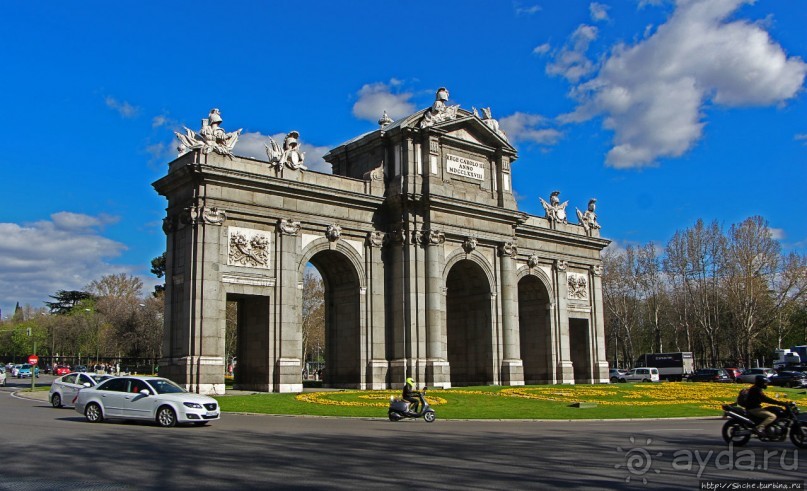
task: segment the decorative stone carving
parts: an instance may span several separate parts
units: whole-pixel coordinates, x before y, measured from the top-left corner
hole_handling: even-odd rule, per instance
[[[385,238],[386,234],[382,232],[378,231],[370,231],[367,236],[367,243],[372,247],[379,247],[383,245]]]
[[[387,233],[384,237],[385,243],[391,243],[398,244],[404,242],[406,238],[405,233],[403,229],[394,229]]]
[[[559,271],[566,271],[567,267],[567,261],[565,260],[556,260],[555,263],[556,269]]]
[[[435,101],[430,109],[425,112],[423,118],[420,123],[420,128],[426,128],[444,121],[456,119],[459,105],[450,106],[446,106],[446,102],[449,97],[449,91],[444,87],[440,87],[436,93],[435,97]]]
[[[539,198],[545,210],[547,219],[554,224],[558,222],[567,223],[567,216],[565,210],[569,202],[567,201],[560,203],[559,197],[560,191],[553,191],[550,196],[550,201],[548,204],[543,198]]]
[[[439,154],[439,143],[437,139],[433,138],[429,140],[429,150],[430,154],[437,155]]]
[[[576,210],[580,225],[582,225],[587,235],[591,236],[594,229],[600,229],[601,227],[597,221],[597,217],[595,211],[597,199],[592,198],[588,204],[588,208],[586,212],[581,212],[578,208]]]
[[[388,116],[386,111],[384,111],[382,116],[378,121],[379,126],[383,129],[385,127],[393,123],[394,121]]]
[[[486,125],[503,139],[507,141],[506,134],[499,127],[498,121],[491,116],[491,111],[490,107],[486,108],[481,108],[483,115],[481,119]],[[478,117],[478,115],[474,107],[474,115]]]
[[[222,120],[219,109],[212,108],[207,118],[202,120],[202,127],[197,134],[185,126],[185,135],[175,131],[176,136],[179,141],[178,151],[180,156],[192,150],[201,150],[204,155],[214,151],[232,158],[233,156],[232,152],[243,129],[228,133],[223,130],[220,126]]]
[[[466,253],[469,253],[476,249],[478,244],[478,240],[476,236],[470,236],[465,239],[462,246]]]
[[[224,210],[221,210],[216,207],[209,208],[205,206],[202,210],[202,217],[204,222],[208,224],[215,225],[222,225],[226,219],[226,214]]]
[[[384,166],[383,161],[379,166],[363,174],[363,179],[372,181],[383,180],[384,174]]]
[[[591,265],[591,270],[594,275],[598,277],[601,277],[603,273],[603,266],[601,265],[593,265],[592,267]]]
[[[341,237],[342,231],[341,226],[335,224],[331,224],[327,226],[325,234],[327,239],[331,242],[337,241]]]
[[[588,280],[586,275],[575,273],[567,273],[567,297],[570,299],[576,299],[583,300],[588,298]]]
[[[287,235],[297,235],[301,229],[301,225],[299,221],[288,220],[286,219],[282,219],[278,222],[278,226],[282,234]]]
[[[513,241],[509,241],[499,245],[499,254],[502,256],[508,256],[512,258],[517,257],[518,253],[516,242],[515,238]]]
[[[282,150],[276,142],[270,137],[269,140],[269,145],[264,144],[269,163],[279,169],[285,165],[287,168],[294,170],[306,170],[304,163],[305,153],[299,151],[299,132],[295,131],[291,131],[286,136],[284,140]]]
[[[229,228],[229,237],[228,264],[251,267],[259,267],[264,268],[268,267],[269,253],[269,240],[267,236],[260,232],[234,228]]]
[[[162,226],[163,232],[167,235],[175,230],[176,227],[174,217],[164,217]]]
[[[427,230],[426,233],[426,243],[430,245],[439,245],[445,243],[445,234],[438,230]]]
[[[184,208],[180,218],[181,223],[186,225],[191,224],[195,224],[198,218],[199,214],[199,210],[197,206],[194,205]]]
[[[422,244],[425,242],[424,237],[424,231],[421,229],[417,229],[412,232],[412,243],[415,244]]]
[[[527,263],[529,268],[533,269],[538,266],[539,262],[539,258],[536,254],[532,254],[528,259]]]

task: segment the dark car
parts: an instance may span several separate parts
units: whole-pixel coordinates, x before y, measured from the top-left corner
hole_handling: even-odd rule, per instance
[[[82,373],[86,373],[88,370],[86,366],[84,365],[76,365],[73,370],[73,371]]]
[[[807,385],[807,376],[804,372],[788,371],[781,371],[776,375],[769,377],[770,384],[774,386],[787,387],[802,387]]]
[[[729,383],[733,381],[725,369],[719,368],[706,368],[697,370],[687,379],[691,382],[716,382]]]
[[[728,367],[724,367],[724,369],[732,380],[732,381],[736,382],[738,381],[738,377],[742,374],[742,371],[738,368]]]

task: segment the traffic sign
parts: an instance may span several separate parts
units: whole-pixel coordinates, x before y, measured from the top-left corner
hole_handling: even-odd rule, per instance
[[[37,364],[39,359],[37,355],[33,354],[35,355],[30,355],[28,358],[28,364],[32,365],[36,365]]]

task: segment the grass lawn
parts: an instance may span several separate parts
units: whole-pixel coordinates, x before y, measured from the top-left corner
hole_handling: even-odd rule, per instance
[[[681,383],[574,385],[509,387],[494,386],[466,387],[446,390],[430,389],[426,397],[440,419],[600,419],[717,416],[722,414],[721,405],[735,400],[739,390],[748,384]],[[401,391],[368,391],[346,390],[295,394],[260,394],[217,397],[223,411],[272,414],[356,417],[386,417],[390,395],[399,396]],[[770,388],[766,393],[772,397],[795,401],[807,411],[807,392],[803,389]],[[578,402],[595,403],[594,407],[580,408],[571,406]]]

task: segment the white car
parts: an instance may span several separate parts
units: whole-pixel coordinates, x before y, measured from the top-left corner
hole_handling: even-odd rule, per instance
[[[54,408],[59,408],[65,406],[73,406],[77,395],[79,391],[85,388],[93,387],[106,380],[113,377],[110,375],[103,375],[77,372],[64,375],[54,380],[51,386],[49,394],[49,399]]]
[[[216,400],[204,395],[191,393],[168,379],[156,377],[139,377],[129,376],[113,378],[93,387],[80,390],[75,403],[75,410],[86,417],[88,422],[100,422],[106,419],[137,419],[155,421],[159,426],[170,427],[179,424],[189,424],[203,425],[220,418],[220,409]]]
[[[623,382],[659,382],[659,372],[657,368],[650,367],[646,368],[636,368],[631,370],[619,380]]]
[[[3,367],[0,367],[0,386],[6,386],[6,380],[7,378],[5,370]]]
[[[19,373],[22,367],[22,364],[16,364],[12,366],[11,371],[11,376],[14,377],[18,377],[19,375]]]

